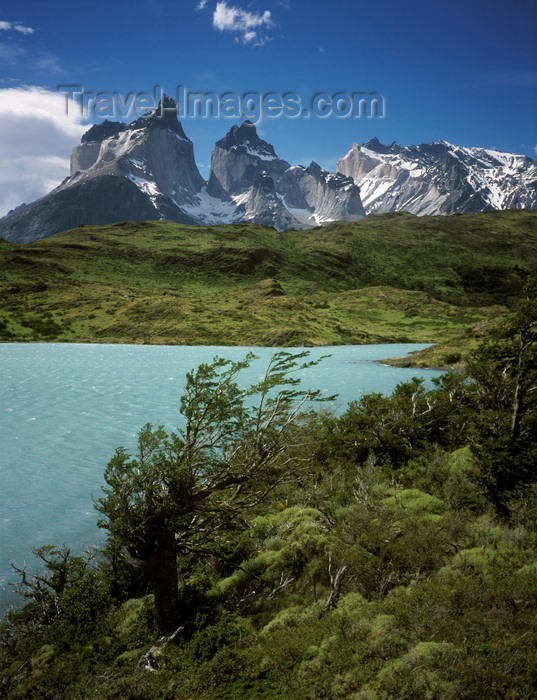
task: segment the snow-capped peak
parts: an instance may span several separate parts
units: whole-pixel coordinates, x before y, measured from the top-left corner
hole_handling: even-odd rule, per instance
[[[364,144],[354,144],[349,153],[337,163],[337,171],[353,178],[359,187],[366,212],[375,213],[404,210],[416,214],[450,214],[456,212],[476,212],[484,209],[537,208],[537,163],[528,157],[482,148],[459,146],[440,140],[415,146],[383,145],[376,138]]]

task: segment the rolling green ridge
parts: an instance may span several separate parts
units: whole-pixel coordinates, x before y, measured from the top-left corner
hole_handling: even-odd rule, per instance
[[[83,226],[27,245],[0,242],[0,341],[28,341],[295,346],[389,342],[423,342],[446,343],[418,362],[457,365],[461,346],[479,337],[518,297],[530,273],[537,268],[537,211],[514,210],[447,217],[418,217],[404,213],[370,216],[357,223],[338,222],[306,232],[280,231],[245,223],[210,227],[190,227],[168,222],[123,222],[103,227]]]

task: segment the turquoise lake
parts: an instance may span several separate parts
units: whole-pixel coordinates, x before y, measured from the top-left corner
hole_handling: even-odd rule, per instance
[[[67,544],[74,553],[80,553],[84,547],[102,542],[105,534],[96,527],[97,516],[92,499],[100,495],[103,471],[118,445],[134,449],[137,431],[147,422],[172,428],[180,426],[179,401],[187,371],[218,356],[238,361],[250,350],[260,357],[242,375],[245,387],[261,378],[275,348],[55,344],[0,344],[0,615],[10,603],[18,604],[19,598],[13,594],[7,582],[16,580],[9,564],[27,565],[29,573],[36,569],[36,561],[31,549],[45,545]],[[311,360],[328,353],[332,356],[305,372],[302,378],[304,387],[318,389],[325,395],[339,394],[332,408],[341,413],[350,401],[370,392],[390,393],[398,383],[419,375],[427,380],[439,375],[440,371],[394,368],[379,363],[383,358],[400,356],[424,348],[426,344],[392,344],[309,349]]]

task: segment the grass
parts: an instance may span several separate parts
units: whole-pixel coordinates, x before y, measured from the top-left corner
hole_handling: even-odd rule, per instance
[[[308,232],[284,232],[244,223],[230,226],[191,227],[169,222],[124,222],[102,227],[84,226],[29,244],[11,244],[0,239],[0,342],[74,342],[296,346],[390,342],[423,342],[440,343],[431,356],[416,358],[415,362],[457,365],[463,349],[518,299],[526,280],[537,268],[537,212],[521,210],[441,217],[417,217],[406,213],[371,216],[357,223],[338,222]]]

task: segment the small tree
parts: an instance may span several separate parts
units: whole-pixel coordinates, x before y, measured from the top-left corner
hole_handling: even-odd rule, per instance
[[[504,516],[508,514],[508,498],[518,486],[537,482],[537,282],[533,281],[527,285],[526,296],[510,319],[493,333],[470,357],[468,363],[468,373],[475,382],[479,412],[476,441],[472,448],[481,473],[481,482],[498,513]]]
[[[292,354],[280,351],[273,356],[262,380],[248,389],[239,388],[237,377],[256,357],[250,353],[239,363],[215,357],[213,364],[204,364],[186,375],[186,388],[179,405],[186,425],[176,433],[167,434],[161,427],[144,426],[138,437],[138,455],[133,459],[123,447],[117,449],[104,474],[108,487],[103,487],[105,495],[96,501],[96,508],[104,516],[98,523],[123,545],[125,554],[131,562],[148,570],[155,599],[155,616],[157,628],[162,632],[174,629],[179,621],[177,557],[179,552],[204,553],[221,535],[244,524],[246,513],[258,504],[279,484],[299,470],[300,458],[296,449],[301,441],[300,414],[308,401],[330,400],[335,397],[320,398],[318,391],[301,390],[298,386],[300,380],[289,374],[315,365],[318,361],[301,362],[308,353]]]
[[[30,577],[24,567],[18,567],[12,563],[12,569],[21,579],[15,584],[17,594],[23,598],[25,605],[20,609],[8,613],[8,618],[13,625],[8,628],[8,634],[13,634],[16,628],[16,634],[23,638],[36,633],[70,614],[84,593],[83,588],[85,584],[96,585],[92,564],[96,554],[88,549],[82,556],[73,556],[70,549],[64,545],[61,547],[43,546],[32,551],[43,563],[46,569],[41,573],[36,573]],[[103,591],[102,600],[106,595]]]

